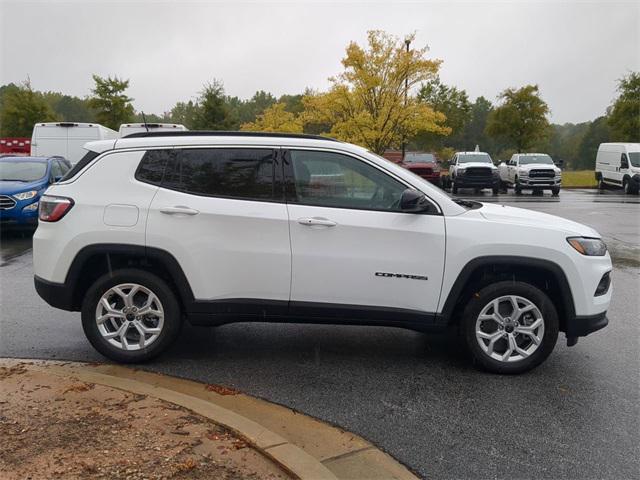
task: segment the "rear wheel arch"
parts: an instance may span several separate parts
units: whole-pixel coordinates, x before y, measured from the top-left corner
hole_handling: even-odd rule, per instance
[[[561,267],[552,261],[532,257],[514,256],[488,256],[476,258],[470,261],[463,267],[448,294],[441,312],[439,316],[449,325],[455,325],[460,319],[467,300],[480,289],[493,283],[508,280],[519,281],[532,284],[547,294],[551,299],[557,309],[560,320],[560,330],[564,331],[567,318],[575,317],[575,309],[572,292],[565,274]]]
[[[126,268],[133,268],[153,273],[165,281],[175,292],[183,311],[187,310],[194,300],[193,293],[186,277],[175,257],[164,250],[136,245],[116,244],[93,244],[85,247],[79,251],[71,265],[66,277],[65,284],[72,289],[72,309],[79,312],[85,295],[93,283],[105,274]]]

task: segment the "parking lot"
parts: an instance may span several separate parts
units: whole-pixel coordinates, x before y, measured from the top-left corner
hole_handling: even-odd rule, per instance
[[[388,328],[279,324],[233,324],[213,329],[199,329],[185,325],[181,337],[169,353],[142,368],[237,388],[244,392],[296,409],[359,434],[381,447],[424,478],[637,478],[640,470],[640,266],[640,198],[613,191],[566,190],[557,197],[507,194],[493,197],[489,192],[475,197],[472,191],[462,191],[460,196],[522,207],[562,216],[592,226],[604,236],[614,261],[614,294],[609,314],[609,327],[581,340],[576,347],[567,348],[562,334],[552,356],[533,372],[518,376],[499,376],[478,372],[456,349],[450,338]],[[29,235],[4,231],[1,241],[0,286],[0,357],[12,357],[104,361],[83,336],[79,314],[52,309],[36,295],[33,285]]]

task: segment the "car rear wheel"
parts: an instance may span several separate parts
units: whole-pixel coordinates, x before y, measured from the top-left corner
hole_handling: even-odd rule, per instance
[[[462,321],[465,342],[476,364],[484,369],[495,373],[508,374],[522,373],[533,369],[545,360],[553,350],[558,337],[559,321],[555,307],[547,295],[533,285],[523,282],[503,281],[484,287],[471,298],[464,311]]]
[[[90,342],[100,353],[113,360],[125,363],[143,362],[151,359],[163,352],[177,337],[181,324],[181,315],[179,305],[175,296],[165,282],[157,276],[142,270],[124,269],[102,276],[89,288],[82,306],[82,323],[85,334]]]
[[[453,194],[457,194],[458,192],[458,187],[455,181],[453,182],[452,183],[452,192]]]

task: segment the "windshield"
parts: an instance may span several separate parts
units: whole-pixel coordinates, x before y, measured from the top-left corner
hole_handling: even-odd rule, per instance
[[[525,155],[521,156],[519,161],[520,165],[535,164],[544,164],[553,165],[554,163],[552,159],[549,155],[543,154],[541,155]]]
[[[635,167],[640,167],[640,152],[629,152],[628,154],[629,160],[632,166]]]
[[[406,154],[404,161],[406,163],[435,163],[435,158],[433,154]]]
[[[47,164],[43,162],[15,161],[0,161],[0,181],[16,181],[29,182],[41,179],[46,175],[47,168]]]
[[[478,154],[462,154],[458,155],[458,163],[462,164],[463,163],[479,162],[480,163],[493,163],[491,158],[489,154],[483,153]]]

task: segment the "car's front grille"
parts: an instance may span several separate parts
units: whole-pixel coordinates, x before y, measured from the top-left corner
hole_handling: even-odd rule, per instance
[[[490,168],[480,167],[470,167],[465,170],[465,172],[466,176],[479,177],[491,177],[491,170]]]
[[[555,174],[554,170],[549,170],[545,169],[541,170],[540,169],[536,170],[534,169],[529,172],[529,177],[532,178],[554,178]]]
[[[4,195],[0,195],[0,210],[8,210],[14,208],[16,204],[16,201],[12,198],[8,196]]]
[[[423,175],[431,175],[433,174],[433,170],[432,168],[424,167],[419,167],[415,168],[410,168],[410,171],[420,176]]]

